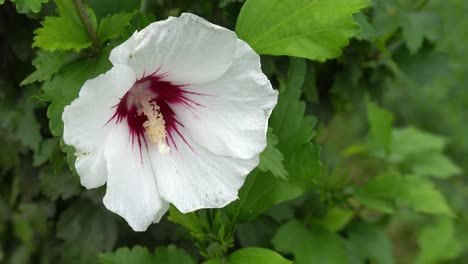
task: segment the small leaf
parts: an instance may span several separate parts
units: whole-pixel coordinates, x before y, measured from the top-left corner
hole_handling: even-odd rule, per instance
[[[258,54],[279,55],[286,55],[307,58],[313,60],[323,61],[330,58],[338,57],[341,53],[340,49],[348,44],[348,39],[358,34],[360,30],[359,25],[353,22],[352,14],[369,5],[371,1],[365,0],[287,0],[247,0],[243,6],[239,15],[236,27],[236,32],[240,38],[246,41]],[[258,10],[262,11],[260,16]]]
[[[147,249],[140,246],[134,246],[131,250],[127,248],[119,248],[114,252],[104,253],[99,256],[99,260],[101,264],[125,264],[129,263],[142,264],[154,264],[154,256]],[[160,263],[165,263],[164,261]]]
[[[420,264],[433,263],[440,263],[444,261],[457,258],[462,252],[462,244],[457,240],[453,220],[445,218],[440,220],[434,225],[424,227],[418,237],[418,243],[421,250],[414,263]]]
[[[437,152],[429,152],[427,153],[423,153],[416,155],[408,161],[409,165],[411,168],[412,173],[416,175],[427,176],[438,178],[446,178],[460,174],[462,171],[455,163],[446,156],[441,153]]]
[[[339,207],[338,206],[329,208],[324,216],[320,218],[313,218],[312,221],[313,224],[318,225],[325,228],[330,231],[335,232],[339,231],[345,227],[352,219],[355,214],[353,210]]]
[[[411,13],[405,14],[401,20],[401,23],[406,44],[411,53],[416,53],[422,46],[424,38],[427,38],[433,40],[437,38],[438,34],[437,30],[441,28],[440,17],[436,14],[420,12],[416,13]]]
[[[414,155],[418,155],[422,153],[430,151],[434,151],[441,152],[443,148],[446,144],[445,138],[420,130],[414,127],[407,127],[403,128],[395,129],[394,128],[392,138],[392,155],[391,159],[397,162],[401,161]]]
[[[49,0],[13,0],[11,1],[15,3],[17,12],[21,14],[26,14],[31,12],[35,13],[39,13],[41,10],[42,4],[45,3],[49,2]],[[5,0],[2,0],[2,4],[3,2]]]
[[[412,208],[416,211],[431,214],[438,214],[450,216],[453,216],[453,213],[447,203],[445,198],[442,193],[435,188],[433,183],[429,179],[413,176],[406,176],[401,184],[402,189],[395,197],[402,203]]]
[[[105,253],[100,255],[99,260],[101,264],[160,264],[195,264],[195,262],[188,253],[181,249],[179,249],[172,245],[165,247],[157,248],[154,254],[150,253],[146,248],[139,246],[134,246],[131,250],[127,248],[120,248],[114,252]]]
[[[187,229],[195,236],[199,235],[203,235],[203,231],[201,225],[200,227],[200,222],[196,214],[192,212],[184,214],[177,210],[176,206],[171,205],[169,209],[169,220],[175,223],[179,224],[183,226]]]
[[[260,162],[258,166],[259,169],[264,172],[270,171],[273,175],[282,179],[286,180],[288,175],[286,171],[282,162],[283,160],[283,156],[281,152],[275,147],[278,143],[278,139],[273,132],[271,128],[267,131],[267,146],[264,151],[260,155]]]
[[[363,186],[357,189],[355,197],[359,202],[370,208],[381,212],[388,213],[393,213],[395,205],[394,199],[400,190],[401,181],[401,177],[398,173],[392,172],[388,172],[372,178]]]
[[[171,246],[157,248],[155,254],[153,263],[175,264],[195,264],[195,262],[192,258],[187,252],[182,249],[179,249],[172,245],[169,245]],[[126,263],[130,263],[132,262],[128,262]]]
[[[356,263],[368,263],[391,264],[395,263],[395,261],[392,252],[392,243],[383,230],[376,226],[368,223],[359,222],[354,224],[347,230],[348,238],[347,242],[350,255],[356,258]]]
[[[367,102],[367,112],[368,120],[370,127],[370,135],[372,139],[374,144],[378,147],[382,149],[389,154],[391,145],[392,137],[392,127],[394,118],[392,113],[380,107],[376,104],[368,99]]]
[[[119,13],[117,14],[109,15],[105,17],[101,20],[97,34],[98,39],[102,43],[106,41],[117,37],[122,34],[124,30],[129,24],[135,13]]]
[[[347,253],[345,248],[344,241],[336,234],[323,229],[316,228],[311,230],[305,229],[304,226],[298,221],[294,220],[280,227],[272,241],[275,248],[279,251],[285,253],[291,253],[295,256],[294,263],[297,264],[308,264],[347,263],[348,261]]]

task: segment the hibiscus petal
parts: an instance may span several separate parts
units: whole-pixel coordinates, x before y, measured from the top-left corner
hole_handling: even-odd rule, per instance
[[[87,188],[95,188],[104,184],[106,180],[106,172],[105,163],[103,157],[103,143],[106,139],[109,132],[109,126],[105,125],[112,116],[114,112],[113,106],[117,104],[122,96],[131,88],[136,79],[134,71],[130,67],[123,65],[116,65],[108,72],[86,82],[81,89],[79,93],[79,97],[69,105],[65,107],[62,117],[64,124],[64,132],[63,139],[66,144],[75,147],[77,153],[76,168],[81,180],[81,184]]]
[[[230,66],[234,57],[237,37],[234,32],[210,23],[202,18],[191,14],[184,13],[178,18],[171,17],[166,20],[154,23],[134,35],[124,43],[116,48],[111,52],[110,59],[112,63],[117,64],[121,63],[129,65],[134,68],[139,79],[154,73],[165,74],[167,80],[179,84],[188,84],[205,83],[216,79],[222,75]]]
[[[243,159],[250,158],[260,153],[266,146],[266,139],[265,135],[270,114],[277,101],[278,94],[272,87],[266,76],[262,73],[259,56],[242,40],[238,40],[235,58],[231,66],[222,77],[212,82],[203,84],[186,86],[182,89],[188,92],[184,94],[191,102],[197,103],[189,106],[181,104],[171,106],[174,110],[178,119],[197,142],[215,154],[234,157]]]
[[[107,182],[107,190],[103,200],[106,207],[110,210],[122,216],[135,231],[145,231],[150,224],[154,221],[159,221],[162,216],[168,209],[168,204],[159,195],[153,170],[152,165],[149,160],[146,148],[141,148],[130,140],[130,134],[127,127],[123,122],[114,126],[107,140],[104,155],[107,162],[107,167],[109,175]]]
[[[183,213],[194,211],[203,208],[221,208],[238,198],[238,191],[243,184],[248,173],[257,166],[259,161],[258,156],[248,159],[238,159],[230,157],[225,157],[213,154],[200,145],[187,134],[183,127],[179,127],[180,135],[176,133],[170,141],[170,153],[163,154],[159,153],[155,145],[149,146],[149,150],[151,161],[156,172],[156,176],[157,182],[161,196],[167,201],[173,204]]]

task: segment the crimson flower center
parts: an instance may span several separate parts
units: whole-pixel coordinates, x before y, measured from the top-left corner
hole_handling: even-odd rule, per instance
[[[190,110],[201,105],[193,101],[192,97],[200,94],[184,90],[185,85],[177,85],[165,80],[163,75],[158,75],[154,74],[142,78],[136,82],[128,92],[121,98],[119,103],[114,106],[115,112],[109,121],[114,120],[116,123],[125,122],[128,126],[132,143],[138,143],[140,150],[143,145],[156,144],[160,153],[168,153],[173,146],[177,150],[176,142],[174,138],[177,134],[186,144],[187,142],[179,130],[185,126],[177,119],[176,114],[173,109],[174,106],[179,105]]]

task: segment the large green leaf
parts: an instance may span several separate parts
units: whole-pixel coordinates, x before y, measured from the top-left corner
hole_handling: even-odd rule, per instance
[[[42,26],[33,32],[37,35],[34,38],[33,47],[38,47],[47,51],[64,50],[73,50],[77,51],[92,46],[92,41],[73,1],[69,0],[58,0],[54,2],[57,4],[57,17],[48,16],[41,23]],[[96,18],[93,11],[91,9],[87,9],[87,14],[92,25],[95,31],[97,25]]]
[[[286,253],[291,253],[295,256],[294,263],[299,264],[310,264],[347,263],[348,259],[344,241],[336,234],[323,229],[315,228],[308,230],[298,221],[294,220],[280,227],[272,241],[273,245],[278,251]]]
[[[216,259],[207,261],[202,264],[292,264],[292,262],[286,259],[282,256],[276,252],[265,248],[249,247],[251,248],[243,248],[239,250],[232,253],[227,259],[227,261],[223,261],[222,259]]]
[[[38,81],[46,81],[50,79],[53,75],[59,71],[62,66],[66,63],[66,59],[70,56],[70,52],[62,52],[58,51],[52,52],[38,51],[36,58],[32,62],[35,67],[36,67],[36,71],[32,73],[22,81],[21,85],[26,85]]]
[[[337,57],[342,53],[340,49],[348,44],[348,39],[358,34],[360,29],[359,25],[353,22],[352,14],[369,5],[371,1],[365,0],[248,0],[241,9],[236,26],[236,33],[260,54],[296,56],[321,61]]]
[[[63,129],[62,113],[65,106],[71,103],[71,101],[77,97],[80,89],[86,80],[93,78],[109,69],[111,65],[108,59],[110,48],[107,48],[102,50],[101,54],[95,58],[88,58],[67,65],[61,69],[59,73],[55,75],[52,79],[46,82],[43,87],[44,93],[41,98],[51,102],[51,103],[48,109],[47,115],[50,120],[50,127],[52,134],[58,136],[62,135]]]

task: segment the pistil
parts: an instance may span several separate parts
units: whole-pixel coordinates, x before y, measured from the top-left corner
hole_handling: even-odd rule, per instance
[[[143,95],[136,102],[137,109],[137,113],[140,117],[143,113],[147,117],[147,121],[143,122],[143,128],[145,129],[145,133],[148,138],[152,143],[157,144],[158,150],[161,154],[167,154],[170,150],[169,146],[166,143],[166,128],[165,121],[159,107],[156,102],[152,101],[151,96]]]

